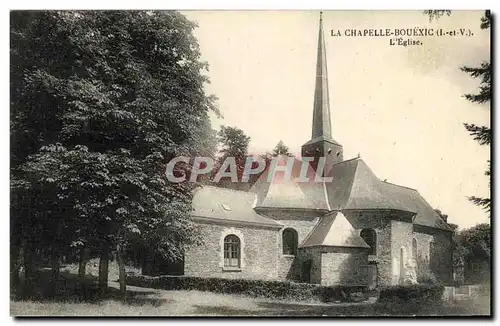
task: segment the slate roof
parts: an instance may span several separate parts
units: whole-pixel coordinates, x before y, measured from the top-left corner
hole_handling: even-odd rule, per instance
[[[256,207],[322,210],[327,211],[350,209],[391,209],[405,211],[416,214],[414,224],[446,230],[452,230],[416,190],[382,181],[378,178],[361,158],[356,158],[333,165],[327,176],[333,177],[333,181],[324,183],[310,182],[299,182],[294,179],[299,177],[302,163],[300,159],[294,158],[290,181],[283,181],[284,172],[276,172],[275,177],[271,182],[267,180],[270,173],[269,166],[249,190],[257,195]],[[309,167],[308,177],[313,181],[315,172]],[[283,156],[280,160],[280,164],[284,164],[288,158]]]
[[[285,172],[277,170],[270,181],[267,179],[272,175],[271,166],[267,166],[263,173],[249,190],[257,195],[257,200],[256,207],[275,208],[302,209],[320,210],[329,211],[329,207],[325,185],[321,183],[313,182],[315,171],[309,166],[307,174],[311,180],[310,182],[301,182],[296,180],[300,175],[302,164],[302,160],[295,158],[289,158],[294,161],[291,165],[290,177],[284,180]],[[278,165],[285,165],[289,157],[283,155],[278,157],[279,161]]]
[[[344,161],[333,166],[328,175],[334,178],[332,182],[326,183],[330,205],[334,209],[395,209],[415,213],[416,215],[414,223],[420,225],[428,226],[445,230],[451,230],[447,223],[443,221],[435,211],[415,189],[404,187],[379,180],[371,170],[361,158],[355,158],[355,159]]]
[[[386,182],[383,182],[387,188],[392,188],[391,190],[395,196],[399,199],[406,209],[404,210],[417,212],[414,222],[414,224],[421,225],[445,230],[454,231],[436,212],[430,205],[421,195],[416,189],[409,188]]]
[[[275,227],[279,228],[281,225],[273,220],[257,214],[253,209],[256,199],[256,195],[252,193],[210,186],[204,186],[195,190],[192,203],[194,211],[192,215],[196,217],[222,221],[229,221],[240,222],[245,224]]]
[[[313,229],[310,234],[300,246],[300,247],[323,246],[352,247],[363,248],[369,248],[369,246],[360,236],[358,231],[351,225],[342,212],[334,212],[336,213],[324,215]]]

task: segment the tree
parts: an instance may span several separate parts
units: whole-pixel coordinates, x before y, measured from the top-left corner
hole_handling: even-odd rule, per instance
[[[202,73],[208,65],[200,60],[199,46],[192,32],[196,25],[175,11],[48,11],[29,12],[12,11],[11,16],[11,181],[11,213],[12,273],[16,275],[20,255],[24,255],[25,270],[29,271],[47,243],[51,245],[51,257],[56,275],[61,253],[76,248],[91,248],[100,255],[100,283],[104,291],[107,286],[107,262],[114,253],[119,261],[121,290],[125,293],[124,248],[136,241],[171,260],[180,257],[185,247],[197,239],[190,216],[192,183],[169,183],[165,176],[165,164],[176,156],[206,155],[213,147],[209,142],[199,143],[214,137],[209,126],[208,111],[218,112],[214,97],[206,95],[203,88],[208,79]]]
[[[292,156],[293,155],[289,152],[289,148],[280,140],[276,146],[273,151],[273,156],[284,155],[288,156]]]
[[[489,103],[491,100],[491,76],[492,70],[490,62],[483,62],[480,67],[473,68],[469,67],[462,67],[461,70],[469,74],[474,78],[480,78],[481,80],[479,94],[466,94],[465,98],[470,101],[476,103]],[[489,146],[491,142],[491,128],[486,126],[478,126],[474,124],[464,123],[466,129],[474,139],[481,145]],[[491,198],[483,198],[474,196],[470,196],[469,199],[471,201],[476,205],[481,207],[486,210],[491,217]],[[488,159],[488,166],[485,174],[489,179],[489,188],[491,188],[491,163]],[[485,26],[489,26],[489,17],[488,22]]]
[[[236,127],[221,126],[221,128],[218,133],[219,141],[221,144],[221,148],[219,152],[221,155],[219,161],[222,162],[228,157],[234,157],[238,159],[244,159],[248,154],[248,147],[250,142],[250,138],[244,132],[244,131]]]
[[[451,10],[424,10],[424,14],[428,15],[429,16],[429,20],[431,21],[434,19],[438,19],[443,16],[445,15],[450,16],[451,14]]]
[[[466,272],[466,278],[470,278],[470,273],[477,273],[477,271],[471,271],[471,262],[482,262],[486,264],[482,268],[489,268],[491,259],[491,228],[489,224],[479,224],[468,229],[462,230],[455,230],[453,238],[454,240],[454,244],[453,261],[454,267],[464,267]]]
[[[466,248],[466,254],[471,254],[477,257],[483,257],[488,260],[491,258],[491,226],[488,224],[482,223],[465,230],[462,230],[459,234],[459,241],[464,248]]]
[[[491,99],[491,79],[492,69],[490,61],[483,61],[479,67],[460,67],[461,71],[468,73],[471,77],[480,79],[479,94],[465,94],[464,96],[468,101],[479,104],[490,103]],[[474,124],[464,123],[464,127],[479,144],[489,146],[491,142],[491,128],[486,126],[478,126]],[[488,214],[491,218],[491,199],[474,196],[471,196],[467,198],[476,205],[482,207]],[[451,15],[451,10],[428,10],[423,12],[429,16],[429,19],[437,19],[443,15]],[[489,29],[491,25],[491,12],[487,9],[481,19],[481,29]],[[489,177],[489,188],[491,188],[491,165],[490,160],[487,160],[488,166],[485,175]]]
[[[214,169],[214,176],[222,166],[223,162],[228,158],[234,158],[236,164],[238,181],[240,181],[243,174],[244,168],[248,154],[248,150],[250,139],[244,132],[244,131],[236,127],[221,126],[221,128],[218,133],[218,138],[220,145],[219,158],[218,156],[217,165]],[[227,188],[240,189],[240,182],[236,183],[231,182],[230,178],[225,177],[220,180],[218,186]],[[224,172],[229,171],[230,167],[226,167]]]

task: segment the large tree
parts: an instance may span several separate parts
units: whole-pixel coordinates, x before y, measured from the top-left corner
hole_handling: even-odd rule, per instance
[[[121,289],[125,292],[123,256],[124,249],[130,241],[138,241],[169,259],[181,257],[184,246],[196,240],[190,218],[192,183],[169,183],[165,177],[165,164],[175,156],[208,155],[214,145],[199,140],[214,138],[208,121],[208,111],[216,109],[214,97],[206,95],[203,88],[208,79],[202,74],[208,65],[201,61],[199,48],[192,31],[197,26],[176,11],[12,11],[11,16],[11,172],[12,196],[11,233],[13,274],[17,274],[18,263],[23,255],[27,272],[33,269],[32,263],[42,245],[51,244],[51,256],[55,270],[62,253],[74,248],[92,247],[101,256],[100,283],[104,289],[107,285],[107,264],[111,255],[115,253],[120,266]]]

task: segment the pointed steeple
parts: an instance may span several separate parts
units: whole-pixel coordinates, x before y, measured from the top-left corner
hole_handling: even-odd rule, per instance
[[[322,12],[320,12],[319,32],[318,39],[317,55],[316,76],[315,84],[314,103],[312,134],[312,139],[319,137],[323,137],[326,139],[332,139],[330,111],[329,103],[328,80],[326,50],[323,27],[323,21]]]
[[[313,166],[315,170],[319,167],[318,162],[322,157],[326,159],[323,175],[327,174],[331,166],[343,160],[343,152],[342,145],[332,139],[331,120],[329,102],[327,63],[326,49],[324,36],[322,11],[320,15],[317,54],[317,59],[315,85],[313,113],[312,134],[311,139],[302,146],[302,157],[314,157]]]

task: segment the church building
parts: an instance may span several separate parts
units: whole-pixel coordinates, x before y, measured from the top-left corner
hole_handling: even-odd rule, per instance
[[[187,276],[271,280],[286,280],[326,285],[340,285],[360,287],[374,287],[415,282],[419,273],[429,274],[446,283],[452,282],[452,230],[416,190],[380,180],[360,157],[343,160],[343,146],[333,139],[330,115],[326,52],[322,19],[320,17],[311,139],[302,145],[302,158],[295,158],[291,178],[278,182],[268,180],[269,169],[265,170],[248,192],[208,186],[195,190],[193,201],[193,218],[201,233],[203,244],[188,248],[184,255],[183,274]],[[319,157],[325,157],[324,177],[333,177],[332,182],[297,182],[294,177],[298,178],[304,157],[312,157],[311,169],[316,169]]]

